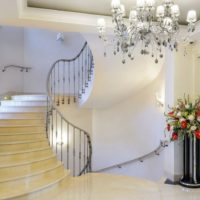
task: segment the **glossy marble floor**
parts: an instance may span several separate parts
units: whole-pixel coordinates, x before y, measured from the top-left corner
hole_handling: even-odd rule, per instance
[[[43,199],[66,200],[200,200],[200,189],[190,189],[184,188],[180,186],[175,186],[158,183],[153,182],[137,178],[131,177],[121,176],[106,174],[90,174],[80,177],[72,178],[64,183],[60,187],[55,190],[48,193],[48,195],[45,194],[38,197],[35,199]]]

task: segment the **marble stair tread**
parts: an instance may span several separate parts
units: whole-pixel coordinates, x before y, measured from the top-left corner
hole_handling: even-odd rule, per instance
[[[13,100],[26,101],[41,100],[46,101],[47,100],[47,96],[45,95],[36,95],[33,94],[29,95],[15,95],[11,96],[12,101]]]
[[[7,154],[1,154],[0,157],[0,167],[2,167],[14,165],[22,165],[37,161],[54,155],[54,154],[51,148],[49,147],[41,149],[29,151],[15,153]]]
[[[55,155],[51,155],[53,156],[48,157],[35,161],[24,164],[17,164],[19,165],[13,164],[14,165],[0,167],[0,183],[2,182],[9,181],[20,178],[30,176],[34,174],[41,173],[56,166],[61,165],[61,162],[57,161]]]
[[[1,200],[6,199],[14,199],[18,196],[23,196],[21,195],[29,194],[32,192],[48,187],[54,183],[61,180],[65,177],[66,173],[62,165],[60,165],[55,168],[55,167],[44,172],[39,174],[28,177],[22,178],[12,181],[8,181],[1,183],[0,184],[0,189],[1,193],[0,194],[0,198]]]
[[[36,120],[40,121],[38,120],[43,121],[46,119],[42,118],[27,118],[23,117],[25,118],[15,119],[11,118],[5,119],[0,119],[0,121],[5,122],[9,121],[10,122],[21,121],[19,122],[24,121],[29,121]]]
[[[28,120],[29,119],[38,119],[45,120],[46,114],[44,112],[40,113],[41,112],[37,113],[4,113],[6,112],[2,113],[1,111],[0,116],[0,120],[4,120],[8,119],[9,120],[20,119],[24,120],[24,119]]]
[[[0,126],[0,134],[3,133],[19,133],[19,132],[24,133],[41,132],[45,132],[46,130],[44,129],[46,129],[44,125],[39,126],[31,125],[27,125],[25,126]]]
[[[47,145],[44,147],[38,147],[34,149],[30,149],[17,151],[9,152],[0,152],[0,156],[11,156],[15,154],[20,154],[29,153],[42,150],[47,149],[51,148],[49,147],[51,146]]]
[[[62,194],[62,192],[68,188],[72,183],[74,178],[66,174],[66,176],[60,181],[59,182],[56,187],[53,185],[50,186],[34,192],[29,194],[29,198],[33,200],[41,200],[54,199]],[[27,198],[27,196],[25,195],[23,197],[22,195],[20,199],[18,198],[14,200],[26,200]]]
[[[19,135],[23,135],[36,134],[42,134],[46,135],[46,132],[44,131],[36,131],[34,132],[0,132],[0,136],[12,136],[17,135],[15,136]]]
[[[39,139],[35,139],[24,141],[16,141],[4,142],[0,141],[0,145],[11,145],[20,144],[35,143],[43,141],[47,141],[47,139],[46,138],[43,138]]]
[[[69,182],[70,178],[69,176],[69,172],[67,171],[65,171],[63,176],[45,184],[41,186],[35,187],[30,188],[27,192],[27,190],[23,192],[18,191],[18,192],[16,191],[10,194],[5,195],[1,196],[0,195],[0,200],[14,200],[12,199],[19,200],[38,199],[40,199],[40,196],[44,194],[51,194],[53,190],[53,192],[62,185],[67,185],[66,182]],[[47,199],[46,197],[42,200],[51,200],[51,196],[50,195]]]
[[[25,101],[13,100],[5,100],[1,101],[1,106],[13,106],[13,107],[17,106],[21,107],[22,106],[32,107],[37,106],[46,106],[47,102],[45,101],[38,101],[40,100],[35,101],[31,101],[23,100]]]
[[[36,112],[46,112],[46,106],[35,106],[31,107],[23,106],[18,107],[20,106],[1,106],[0,108],[0,112],[13,113],[13,112],[16,113]]]
[[[0,124],[0,130],[2,126],[3,129],[4,127],[9,128],[14,128],[17,127],[15,128],[22,127],[44,127],[44,125],[40,124],[42,125],[38,124],[40,125],[10,125],[4,124]]]
[[[34,150],[46,147],[50,146],[49,145],[49,144],[47,139],[42,139],[44,140],[37,140],[26,142],[28,141],[24,142],[10,143],[1,143],[0,148],[0,155],[3,154],[7,153],[7,154],[15,152],[24,152],[30,150]]]
[[[46,134],[44,133],[38,133],[26,134],[22,133],[16,134],[10,133],[12,134],[0,134],[0,145],[2,141],[3,142],[12,142],[17,141],[15,142],[24,141],[28,141],[36,139],[39,139],[46,138]]]
[[[24,124],[29,125],[35,125],[40,126],[38,125],[43,125],[45,124],[45,120],[43,119],[1,119],[0,122],[0,127],[3,126],[23,126]]]

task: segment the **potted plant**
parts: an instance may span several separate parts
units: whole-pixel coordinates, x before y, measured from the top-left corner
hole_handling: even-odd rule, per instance
[[[170,135],[170,141],[183,141],[183,176],[181,180],[180,179],[180,184],[187,187],[200,187],[200,97],[196,99],[194,103],[190,100],[189,95],[186,99],[185,95],[183,99],[178,99],[177,104],[173,107],[169,107],[169,113],[165,115],[167,124],[166,129]]]

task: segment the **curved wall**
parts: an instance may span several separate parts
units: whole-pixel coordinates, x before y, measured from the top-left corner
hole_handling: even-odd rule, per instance
[[[156,148],[164,134],[165,121],[163,113],[164,109],[157,106],[155,96],[157,92],[162,96],[164,92],[164,69],[163,69],[157,79],[138,93],[130,95],[127,99],[119,103],[104,109],[94,109],[93,114],[93,148],[94,146],[93,155],[93,169],[96,170],[137,158],[148,153]],[[127,176],[135,173],[130,171],[132,167],[129,167],[129,171],[126,172]],[[151,175],[146,174],[146,176],[151,177],[153,180],[155,173]],[[146,171],[140,172],[145,176]],[[163,170],[162,164],[159,165]],[[158,162],[155,167],[159,166]],[[134,170],[134,165],[132,169]]]

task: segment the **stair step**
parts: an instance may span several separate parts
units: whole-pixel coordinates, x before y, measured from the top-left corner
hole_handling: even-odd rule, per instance
[[[22,142],[8,143],[1,143],[0,148],[0,156],[1,154],[5,154],[21,152],[32,150],[35,150],[47,147],[49,146],[48,141],[47,139],[40,139],[38,140]]]
[[[44,133],[30,133],[28,134],[24,133],[24,134],[22,133],[18,134],[12,133],[10,134],[0,134],[0,145],[1,143],[10,142],[15,142],[24,141],[28,141],[36,139],[42,139],[46,138],[46,134]]]
[[[28,134],[26,135],[33,134],[45,134],[46,136],[46,132],[44,131],[36,131],[24,132],[20,131],[22,132],[0,132],[0,135],[5,136],[9,135],[7,136],[13,135],[17,135],[15,136],[22,135]]]
[[[11,165],[20,165],[25,164],[31,162],[37,161],[41,159],[43,159],[50,156],[54,155],[51,148],[49,147],[48,147],[38,150],[37,149],[33,151],[28,151],[20,153],[4,154],[0,154],[0,167]]]
[[[9,113],[1,112],[0,115],[0,119],[45,119],[46,115],[44,112],[40,112],[42,113],[38,112],[30,113],[29,112],[25,113]]]
[[[47,100],[47,96],[45,95],[13,95],[12,98],[12,100],[23,101],[35,101],[33,100],[40,101],[46,101]]]
[[[14,113],[12,112],[17,113],[36,112],[46,112],[46,107],[42,106],[39,106],[35,107],[37,106],[32,107],[22,106],[19,107],[15,106],[0,106],[0,112],[4,112],[9,113],[11,112]]]
[[[0,183],[3,182],[20,178],[21,177],[30,176],[37,173],[48,170],[49,169],[55,166],[55,167],[61,164],[60,163],[59,160],[58,162],[55,156],[51,156],[46,158],[45,158],[38,161],[35,161],[31,163],[27,163],[22,165],[17,165],[15,164],[11,166],[8,166],[0,167],[0,175],[1,173],[0,179]]]
[[[69,183],[70,184],[71,177],[69,176],[69,172],[67,171],[64,176],[49,184],[34,190],[25,193],[20,195],[15,196],[14,200],[25,200],[30,199],[44,200],[49,199],[49,195],[51,198],[52,199],[56,199],[60,193],[60,188],[66,189],[66,185],[67,187]],[[13,200],[12,196],[11,198],[7,198],[5,199],[7,200]],[[48,193],[48,197],[47,199],[47,195]],[[2,200],[6,200],[4,199],[2,199]]]
[[[45,128],[44,125],[42,126],[26,125],[28,126],[3,126],[5,127],[1,126],[0,129],[0,134],[3,133],[25,133],[40,132],[45,132]]]
[[[30,107],[39,106],[46,106],[47,104],[47,102],[45,101],[21,101],[17,100],[19,101],[15,100],[5,100],[1,101],[1,106],[6,106],[8,107],[13,106],[13,107],[17,106],[21,107],[21,106],[25,107],[24,106]]]
[[[69,173],[66,173],[66,174],[61,180],[54,184],[52,184],[47,187],[37,191],[30,193],[27,195],[19,196],[21,197],[14,199],[17,200],[24,200],[31,199],[44,200],[49,199],[50,196],[52,200],[53,199],[57,199],[58,200],[60,193],[61,192],[66,191],[66,189],[71,183],[71,179],[72,179],[69,175]],[[66,196],[65,200],[67,198]]]
[[[57,165],[59,166],[54,167],[51,169],[49,169],[44,172],[40,173],[30,176],[28,176],[14,180],[11,181],[1,182],[0,185],[1,190],[0,197],[1,200],[6,199],[16,199],[17,196],[25,195],[26,194],[45,188],[62,179],[66,174],[66,173],[62,165]]]
[[[64,182],[68,181],[69,172],[65,171],[64,167],[53,152],[49,145],[49,141],[46,137],[45,123],[46,113],[46,95],[13,95],[11,100],[2,100],[0,106],[0,199],[24,200],[31,199],[34,197],[40,198],[40,194],[51,191],[53,195],[54,189],[59,187]]]
[[[41,173],[47,171],[45,170],[51,169],[60,165],[61,165],[61,161],[57,161],[56,157],[54,155],[31,163],[27,163],[22,165],[16,165],[10,166],[0,167],[0,172],[1,176],[0,179],[0,183],[7,181],[15,180],[21,178],[29,176],[33,176],[35,174]]]
[[[41,119],[1,119],[0,122],[0,127],[3,126],[7,126],[11,125],[9,126],[20,125],[38,125],[40,126],[45,125],[45,121]]]

